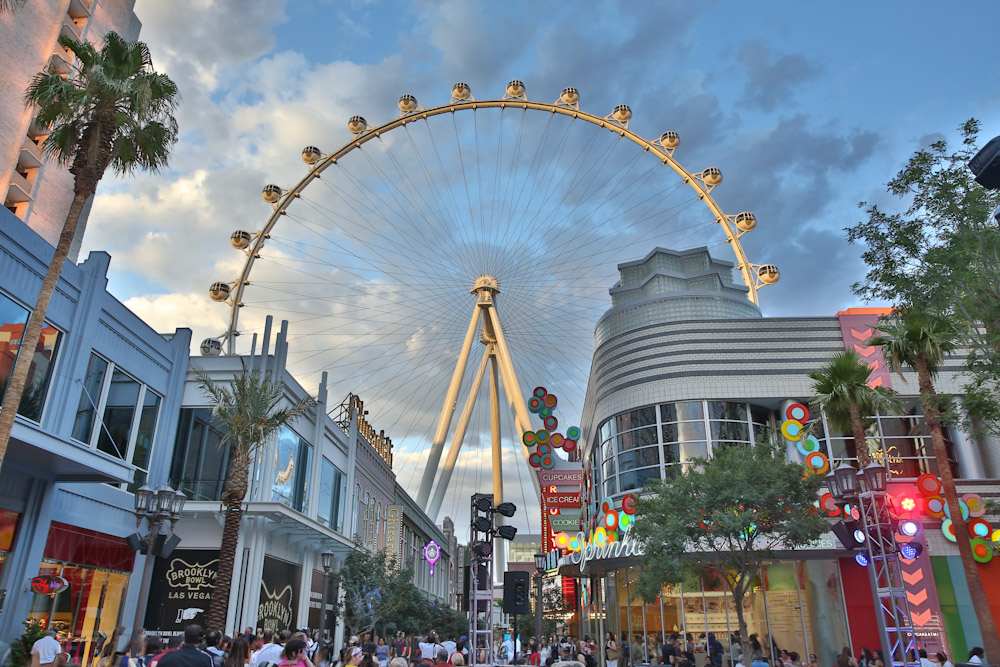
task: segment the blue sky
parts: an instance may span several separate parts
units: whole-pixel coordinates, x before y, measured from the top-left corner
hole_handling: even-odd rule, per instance
[[[375,124],[394,118],[399,94],[414,93],[425,107],[447,103],[452,83],[465,80],[479,99],[498,98],[509,79],[523,79],[530,99],[553,101],[565,85],[580,88],[583,109],[602,115],[621,102],[633,108],[632,129],[649,138],[671,128],[683,137],[677,156],[692,171],[711,165],[721,167],[726,181],[712,194],[727,213],[751,209],[761,223],[743,243],[754,262],[772,261],[782,269],[782,282],[760,293],[765,316],[828,315],[857,303],[849,286],[864,275],[859,249],[847,246],[842,229],[862,219],[858,201],[892,205],[882,186],[916,149],[939,137],[955,138],[955,128],[972,116],[983,121],[982,140],[1000,134],[1000,60],[994,41],[1000,6],[993,0],[963,2],[652,2],[624,4],[589,2],[404,2],[232,0],[138,0],[135,7],[157,66],[178,81],[184,100],[178,114],[182,133],[168,173],[102,183],[83,246],[112,253],[110,290],[160,330],[192,326],[196,340],[224,331],[226,311],[206,297],[209,282],[234,278],[244,258],[227,243],[233,228],[257,229],[270,212],[258,195],[264,183],[292,184],[305,173],[298,154],[307,143],[329,150],[347,141],[346,118],[359,113]],[[384,417],[403,433],[426,431],[429,415],[401,421],[387,402]],[[333,393],[378,392],[351,375]],[[593,309],[568,314],[588,336],[597,315]],[[414,436],[409,453],[418,470],[424,439]],[[307,388],[322,367],[301,365]],[[579,349],[573,363],[586,370],[591,350]],[[429,334],[418,327],[408,343],[418,348]],[[614,261],[627,261],[645,253],[636,247]]]

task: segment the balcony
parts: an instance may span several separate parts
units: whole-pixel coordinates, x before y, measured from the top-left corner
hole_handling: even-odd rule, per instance
[[[60,31],[60,36],[69,38],[77,41],[81,41],[81,31],[83,20],[79,23],[69,15],[63,17],[62,25]]]
[[[73,54],[57,44],[54,52],[49,61],[49,70],[51,73],[58,74],[65,77],[72,73],[75,57]]]
[[[10,184],[4,204],[8,206],[12,204],[25,203],[32,200],[32,186],[26,178],[16,171],[11,172]]]
[[[43,151],[39,145],[33,140],[29,136],[25,136],[22,143],[17,162],[18,170],[36,169],[42,166],[44,159]]]
[[[85,19],[91,15],[91,9],[95,0],[71,0],[67,12],[68,16],[74,19]]]

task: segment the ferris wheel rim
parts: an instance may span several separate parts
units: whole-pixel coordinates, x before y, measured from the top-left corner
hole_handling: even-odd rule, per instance
[[[705,183],[704,175],[712,166],[700,172],[690,172],[672,155],[676,151],[662,145],[659,139],[651,141],[628,128],[628,117],[623,122],[613,118],[621,107],[631,113],[626,105],[619,105],[607,116],[602,117],[580,110],[578,105],[560,102],[548,103],[510,96],[495,100],[453,99],[450,103],[425,109],[418,106],[413,111],[401,111],[399,117],[377,126],[370,126],[359,116],[352,117],[350,123],[360,122],[365,128],[353,133],[352,139],[332,153],[319,153],[323,157],[307,167],[309,172],[289,189],[280,188],[280,198],[272,204],[274,210],[260,230],[251,234],[251,244],[243,250],[247,257],[228,297],[221,301],[230,305],[230,316],[227,329],[223,336],[226,340],[228,356],[235,355],[240,309],[245,288],[250,285],[249,277],[256,260],[271,232],[293,201],[301,197],[301,193],[327,169],[347,155],[388,132],[404,127],[409,123],[459,111],[475,111],[481,108],[517,109],[548,112],[582,120],[631,141],[639,147],[660,159],[661,164],[669,166],[694,191],[715,217],[714,222],[721,227],[737,260],[737,267],[748,290],[748,299],[759,307],[758,290],[765,284],[754,271],[774,265],[758,265],[750,262],[739,239],[750,230],[742,231],[736,228],[734,215],[726,215],[710,193],[719,185]],[[247,232],[238,229],[233,235]],[[318,150],[310,146],[305,150]]]

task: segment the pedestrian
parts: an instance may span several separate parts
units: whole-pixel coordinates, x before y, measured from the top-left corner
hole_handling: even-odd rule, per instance
[[[449,662],[453,667],[464,667],[465,661],[463,654],[459,652],[456,652],[450,657]]]
[[[768,662],[764,661],[762,656],[759,658],[753,659],[751,663],[751,667],[769,667]]]
[[[949,661],[944,653],[938,652],[935,657],[938,667],[954,667],[954,665]]]
[[[165,649],[150,660],[146,662],[145,667],[156,667],[163,656],[170,652],[177,650],[182,645],[183,639],[183,635],[173,635],[168,640]]]
[[[225,653],[222,648],[223,638],[222,634],[216,630],[211,630],[206,633],[204,637],[206,645],[205,652],[212,658],[213,667],[223,667],[223,662],[225,657]]]
[[[231,644],[228,654],[225,658],[223,663],[224,667],[245,667],[249,662],[250,656],[249,645],[247,641],[243,636],[238,636]]]
[[[177,650],[166,653],[158,662],[158,667],[212,667],[212,658],[206,653],[200,650],[199,646],[202,640],[202,627],[196,624],[192,624],[185,627],[183,633],[183,643]]]
[[[389,648],[386,644],[384,638],[380,637],[375,650],[375,656],[378,662],[379,667],[388,667],[388,652]]]
[[[810,660],[808,667],[819,667],[816,654],[810,654],[809,658]]]
[[[409,667],[409,663],[407,659],[403,657],[395,657],[390,660],[388,667]]]
[[[874,667],[885,667],[885,663],[882,651],[877,649],[873,652],[874,654]]]
[[[618,661],[621,655],[616,641],[613,634],[610,632],[606,632],[604,649],[605,651],[606,667],[618,667]]]
[[[310,664],[306,652],[306,644],[304,640],[298,638],[290,639],[285,644],[282,652],[279,667],[308,667]]]
[[[984,648],[976,646],[969,650],[969,657],[967,662],[975,664],[982,664],[984,655]]]
[[[410,654],[409,644],[403,631],[398,631],[391,647],[391,654],[393,658],[402,658],[408,661]]]
[[[55,630],[48,630],[44,635],[32,644],[31,653],[31,667],[38,667],[63,662],[63,654],[61,645],[56,638],[57,634]]]

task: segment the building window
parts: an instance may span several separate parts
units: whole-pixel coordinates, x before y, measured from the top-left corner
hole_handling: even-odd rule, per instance
[[[339,532],[343,532],[344,514],[344,499],[346,495],[346,475],[324,457],[322,463],[319,497],[317,515],[319,522]]]
[[[53,366],[62,334],[50,324],[45,323],[38,341],[34,349],[34,354],[18,410],[19,415],[36,422],[40,421],[45,400],[50,383]],[[0,293],[0,401],[6,391],[7,385],[19,352],[22,347],[22,339],[29,315],[29,311]]]
[[[130,463],[137,468],[132,483],[126,485],[127,490],[132,491],[145,483],[161,400],[160,396],[109,361],[92,353],[82,391],[72,433],[73,438],[105,453]]]
[[[230,459],[230,444],[224,441],[225,432],[215,426],[212,419],[212,410],[208,408],[182,408],[180,416],[170,475],[171,485],[185,493],[190,500],[209,501],[220,501],[227,478]]]
[[[312,461],[312,446],[286,426],[282,426],[279,431],[275,452],[275,469],[272,487],[272,501],[279,502],[297,511],[308,512],[309,481]]]

